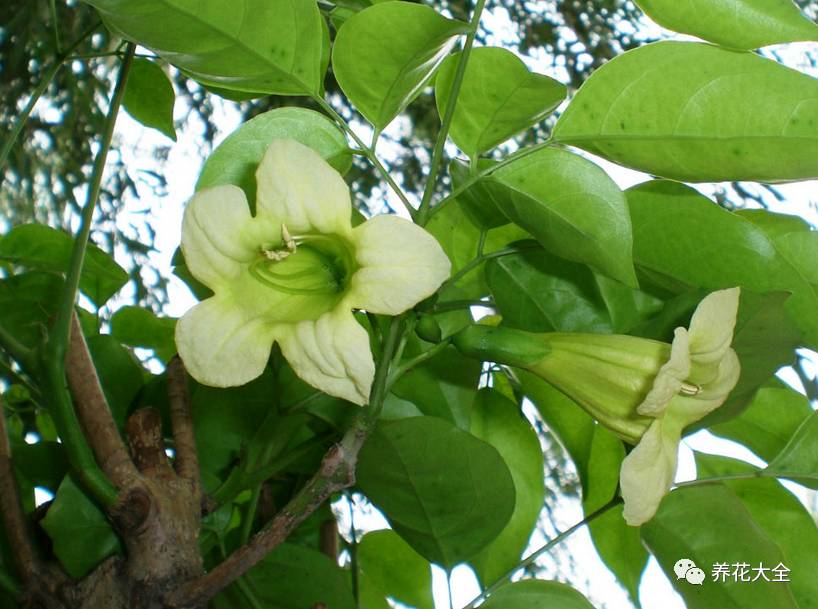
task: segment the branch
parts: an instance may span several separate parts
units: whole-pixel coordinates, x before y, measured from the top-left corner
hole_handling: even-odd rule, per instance
[[[71,321],[71,333],[68,352],[65,365],[68,384],[73,397],[76,411],[88,441],[103,472],[120,488],[127,487],[139,473],[130,458],[112,415],[101,385],[78,319],[75,313]]]
[[[7,329],[0,325],[0,345],[11,358],[15,360],[30,374],[36,369],[36,359],[32,350],[17,340]]]
[[[40,564],[32,543],[28,525],[22,506],[12,466],[10,445],[6,427],[4,409],[0,400],[0,512],[10,545],[13,550],[16,569],[25,587],[29,587],[33,584],[40,569]]]
[[[429,210],[436,183],[442,157],[453,117],[455,112],[457,101],[469,58],[486,0],[476,0],[475,6],[470,23],[470,27],[463,50],[459,59],[454,77],[450,94],[445,110],[433,151],[430,167],[430,171],[419,208],[417,223],[423,227],[429,219]]]
[[[101,138],[99,151],[95,159],[85,205],[81,214],[80,228],[74,244],[64,287],[61,294],[56,317],[45,346],[44,359],[44,380],[53,403],[52,415],[59,434],[66,448],[72,473],[79,483],[99,503],[106,508],[113,507],[117,498],[117,489],[101,470],[89,448],[79,423],[66,387],[65,363],[71,331],[71,322],[77,297],[79,282],[108,152],[110,147],[117,115],[121,104],[135,47],[134,43],[128,43],[126,55],[121,66]]]
[[[172,429],[175,445],[175,467],[179,476],[190,483],[196,496],[200,496],[201,491],[200,478],[200,470],[195,438],[188,387],[187,374],[182,360],[177,356],[170,361],[167,371],[169,400]]]

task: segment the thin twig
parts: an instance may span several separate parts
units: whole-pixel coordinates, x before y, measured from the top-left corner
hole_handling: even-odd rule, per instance
[[[71,333],[68,353],[65,362],[66,376],[78,417],[85,432],[86,437],[102,470],[118,487],[123,488],[137,476],[137,470],[131,459],[115,422],[100,382],[77,316],[73,314],[71,322]]]
[[[452,86],[433,151],[428,178],[424,190],[423,196],[418,211],[418,224],[424,226],[429,218],[429,209],[435,188],[446,141],[454,115],[459,94],[486,0],[477,0],[470,22],[470,28],[456,70],[452,83]]]
[[[192,485],[195,495],[200,496],[200,470],[193,423],[186,370],[181,359],[177,356],[170,361],[167,371],[168,389],[172,429],[175,445],[175,468],[179,476],[188,481]]]
[[[592,522],[622,502],[622,498],[618,496],[556,536],[530,554],[525,558],[466,605],[461,609],[475,609],[475,607],[508,582],[515,573],[530,566],[543,554],[559,544],[584,526]]]

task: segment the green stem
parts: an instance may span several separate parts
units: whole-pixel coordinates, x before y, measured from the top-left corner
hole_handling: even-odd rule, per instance
[[[112,506],[117,499],[117,490],[98,466],[83,434],[66,385],[65,374],[65,361],[71,328],[71,319],[77,297],[80,276],[89,238],[94,212],[99,194],[105,165],[135,48],[134,43],[129,43],[120,70],[109,108],[98,154],[95,160],[85,205],[82,211],[80,228],[75,241],[64,287],[60,298],[57,315],[46,342],[44,365],[47,385],[53,401],[52,416],[68,455],[73,475],[82,486],[105,508]]]
[[[429,219],[429,209],[435,188],[446,141],[454,115],[459,94],[467,66],[486,0],[477,0],[470,23],[470,29],[460,56],[449,96],[433,151],[429,174],[419,209],[417,223],[423,227]]]
[[[373,165],[390,187],[394,191],[401,201],[406,210],[414,220],[416,216],[416,211],[403,191],[397,184],[383,165],[379,160],[371,147],[366,145],[364,141],[355,133],[340,114],[322,97],[315,95],[311,98],[354,140],[360,151]],[[380,134],[377,129],[374,134]],[[376,142],[373,137],[373,144]]]
[[[800,479],[818,482],[818,474],[811,474],[795,472],[789,472],[771,471],[763,469],[748,472],[736,473],[696,479],[679,483],[673,486],[676,488],[681,488],[697,486],[704,484],[737,480],[746,480],[766,478],[773,479]]]
[[[36,369],[36,359],[33,351],[22,343],[17,340],[7,329],[0,325],[0,346],[30,374]]]
[[[16,579],[4,569],[0,568],[0,590],[15,598],[19,597],[22,593],[22,589]]]
[[[98,22],[85,32],[67,49],[56,57],[55,61],[32,93],[30,98],[24,109],[17,115],[11,130],[0,150],[0,168],[3,167],[15,143],[38,101],[45,92],[68,56],[94,31],[99,27],[100,23]],[[0,183],[4,177],[0,173]]]
[[[562,532],[526,557],[504,575],[488,587],[479,595],[461,609],[473,609],[507,583],[516,572],[530,566],[543,554],[559,544],[583,527],[597,519],[622,502],[621,497],[616,497],[569,528]]]
[[[403,337],[405,324],[403,315],[393,318],[382,347],[381,354],[376,370],[370,395],[370,399],[367,409],[367,418],[366,423],[367,429],[372,426],[379,416],[382,409],[384,400],[388,391],[388,380],[390,369],[390,365]]]
[[[540,247],[538,243],[525,243],[518,245],[512,246],[484,254],[479,255],[473,259],[443,283],[438,292],[444,291],[449,286],[455,283],[484,262],[488,260],[518,253]]]
[[[253,609],[265,609],[265,607],[257,597],[244,576],[237,578],[237,584],[240,590]]]
[[[496,164],[489,166],[478,172],[470,175],[466,180],[455,188],[450,194],[445,197],[436,205],[430,208],[429,213],[429,219],[458,197],[461,193],[465,191],[481,179],[506,166],[515,161],[527,156],[551,145],[550,139],[537,145],[524,148],[506,157]]]
[[[389,376],[387,383],[387,388],[391,388],[393,384],[409,371],[418,365],[432,358],[438,354],[451,344],[451,339],[446,339],[435,345],[429,349],[408,360],[403,364],[395,368]]]

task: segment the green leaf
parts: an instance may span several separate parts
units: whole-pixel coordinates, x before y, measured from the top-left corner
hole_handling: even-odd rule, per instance
[[[153,349],[157,357],[164,362],[168,362],[176,352],[174,333],[176,322],[176,318],[159,317],[150,310],[135,306],[125,306],[116,311],[111,320],[111,333],[116,339],[129,346]]]
[[[197,385],[191,390],[191,403],[197,446],[208,447],[199,454],[202,469],[214,473],[218,473],[232,463],[238,455],[241,448],[252,438],[270,410],[275,408],[275,397],[277,393],[277,387],[271,372],[267,370],[257,379],[241,387],[223,389]]]
[[[26,346],[34,349],[42,340],[48,327],[49,317],[53,312],[63,283],[62,278],[53,273],[40,271],[18,273],[0,281],[0,318],[5,329]]]
[[[467,431],[470,425],[469,419],[472,404],[476,395],[481,366],[479,361],[462,356],[455,348],[449,347],[431,359],[407,372],[394,384],[392,391],[396,396],[415,404],[422,414],[442,418]],[[409,346],[406,355],[410,357],[419,353],[418,341],[413,341]]]
[[[306,95],[318,93],[323,76],[321,69],[322,37],[321,15],[316,3],[297,0],[240,0],[236,2],[192,2],[184,0],[143,0],[137,3],[114,0],[84,0],[96,8],[108,28],[116,34],[151,49],[167,61],[202,83],[231,90],[284,95]]]
[[[777,249],[781,254],[800,274],[807,281],[814,286],[818,287],[818,267],[813,263],[818,257],[818,232],[812,231],[802,231],[800,232],[793,232],[776,237],[774,242]]]
[[[452,274],[456,273],[471,262],[476,257],[481,231],[470,222],[459,202],[455,200],[433,215],[426,228],[438,241],[452,263]],[[513,242],[531,237],[528,233],[515,225],[509,225],[488,230],[484,246],[484,253],[490,253],[504,248]],[[457,285],[465,296],[458,297],[476,297],[487,295],[489,291],[484,279],[483,264],[467,274],[458,281]]]
[[[641,527],[643,541],[659,562],[663,570],[684,599],[688,609],[746,609],[752,607],[766,607],[778,609],[799,609],[787,583],[758,581],[754,582],[735,581],[731,576],[724,582],[714,582],[710,577],[715,563],[747,563],[752,566],[764,565],[771,568],[787,560],[780,548],[758,525],[742,502],[733,491],[721,484],[708,484],[679,489],[670,493],[663,501],[658,513],[653,519]],[[683,558],[691,559],[708,576],[701,585],[692,585],[683,579],[678,580],[673,570],[674,563]]]
[[[649,556],[641,542],[639,530],[626,524],[623,514],[623,506],[618,505],[593,521],[589,526],[592,541],[601,559],[616,577],[628,593],[635,605],[639,606],[639,584]],[[601,425],[595,424],[588,454],[587,478],[583,482],[583,512],[587,516],[604,506],[613,499],[618,488],[621,463],[625,456],[624,444],[611,432]]]
[[[776,480],[759,478],[750,480],[729,480],[722,482],[739,497],[755,522],[784,553],[784,564],[791,570],[789,587],[798,604],[799,609],[818,609],[818,580],[812,575],[818,571],[818,557],[814,550],[818,545],[818,528],[812,516],[805,508],[803,504]],[[757,471],[755,467],[741,461],[721,456],[709,455],[695,452],[698,477],[707,477]]]
[[[732,346],[739,358],[741,365],[741,372],[738,382],[725,403],[699,422],[698,426],[705,427],[730,418],[743,411],[752,399],[757,389],[771,378],[780,367],[794,363],[795,355],[795,348],[799,343],[799,334],[793,326],[785,310],[787,295],[779,292],[760,296],[746,291],[742,293]]]
[[[535,332],[577,332],[612,333],[612,327],[608,312],[598,293],[594,275],[587,266],[562,260],[538,248],[488,261],[486,268],[486,278],[495,303],[503,317],[503,325]]]
[[[13,447],[13,462],[16,470],[34,487],[45,487],[55,493],[60,485],[67,472],[67,460],[63,445],[55,441],[49,441],[30,444],[24,442],[17,444]]]
[[[495,147],[511,137],[541,121],[557,108],[566,96],[566,86],[544,75],[530,72],[523,61],[510,51],[497,47],[478,47],[471,51],[460,89],[449,135],[458,147],[470,158],[476,158],[479,154]],[[438,112],[442,121],[450,96],[461,52],[446,57],[435,80],[435,96]]]
[[[816,291],[779,253],[765,232],[741,216],[724,209],[691,188],[669,181],[650,181],[629,189],[627,194],[633,226],[634,260],[642,282],[648,281],[675,293],[687,291],[693,286],[710,290],[739,286],[758,293],[777,291],[792,292],[784,307],[810,344],[818,345],[818,318],[813,314],[818,308]]]
[[[335,124],[323,115],[308,109],[286,106],[263,113],[244,123],[221,143],[206,160],[196,185],[197,190],[208,187],[226,184],[232,184],[242,187],[252,208],[255,204],[256,192],[255,172],[265,152],[274,139],[293,139],[315,150],[332,166],[341,173],[345,173],[351,166],[352,160],[345,136]]]
[[[358,565],[364,575],[368,584],[377,589],[381,596],[389,597],[402,604],[421,609],[434,609],[434,601],[432,593],[432,576],[430,564],[416,552],[392,530],[385,529],[367,533],[360,542],[357,548]]]
[[[510,519],[515,507],[515,488],[509,469],[496,449],[444,420],[427,416],[382,423],[369,438],[361,451],[358,469],[358,482],[367,497],[383,511],[395,531],[419,553],[429,560],[448,568],[471,558],[498,536]]]
[[[695,0],[684,2],[673,0],[636,0],[639,7],[659,25],[674,31],[692,35],[728,48],[750,50],[774,44],[799,41],[818,40],[818,27],[803,15],[791,0]]]
[[[799,180],[818,177],[818,80],[752,53],[736,52],[701,43],[664,41],[630,50],[602,66],[584,83],[556,125],[553,135],[556,142],[574,145],[628,167],[680,181],[709,182],[736,180],[769,181]]]
[[[510,220],[530,233],[547,249],[566,259],[591,265],[607,275],[634,287],[636,283],[631,255],[632,237],[627,201],[618,187],[602,169],[587,159],[562,149],[549,147],[539,149],[519,157],[483,178],[478,183]]]
[[[583,494],[587,496],[591,448],[596,426],[594,419],[569,398],[545,381],[525,370],[515,368],[515,373],[520,381],[523,392],[533,403],[550,430],[559,440],[574,463],[583,487]]]
[[[119,426],[123,428],[131,405],[145,382],[143,369],[133,354],[126,349],[113,337],[109,335],[97,335],[87,338],[88,346],[105,395],[113,416]]]
[[[73,247],[73,239],[65,233],[41,224],[27,224],[15,227],[0,239],[0,259],[24,266],[28,268],[60,272],[67,271]],[[80,290],[98,306],[102,305],[128,282],[128,273],[114,261],[111,256],[93,244],[89,243],[84,262],[79,284]]]
[[[156,129],[176,142],[176,136],[173,120],[173,114],[175,99],[175,95],[172,84],[163,70],[155,62],[141,58],[135,58],[130,69],[122,103],[124,109],[136,120],[146,127]]]
[[[767,471],[790,478],[813,488],[818,487],[818,412],[814,412],[804,420],[790,440],[777,456],[769,464]]]
[[[458,35],[467,32],[467,24],[445,18],[426,5],[397,1],[378,4],[362,10],[345,21],[336,35],[332,56],[333,71],[341,89],[367,120],[379,130],[389,124],[423,89],[454,45]]]
[[[489,229],[508,224],[510,221],[494,201],[493,202],[491,192],[478,179],[458,194],[458,203],[466,217],[479,229]],[[448,168],[452,183],[453,189],[458,189],[473,177],[468,164],[454,158],[449,164]],[[478,172],[484,171],[498,163],[488,159],[478,159],[477,166]]]
[[[109,556],[122,550],[118,538],[104,515],[73,482],[70,477],[65,477],[45,517],[40,524],[52,540],[54,553],[62,566],[72,578],[79,579],[89,573],[96,565]]]
[[[543,454],[537,435],[516,404],[497,391],[486,388],[478,393],[472,412],[471,423],[471,433],[496,448],[510,470],[516,492],[515,508],[510,520],[499,536],[490,543],[470,561],[479,579],[486,586],[501,578],[518,564],[535,527],[545,499]]]
[[[757,455],[768,462],[780,453],[800,425],[813,412],[806,397],[786,386],[778,380],[771,384],[760,388],[748,407],[737,417],[709,428],[712,433],[738,442],[748,447]]]
[[[532,580],[518,581],[502,587],[495,593],[481,606],[485,609],[594,609],[588,600],[578,591],[566,584],[554,581]]]
[[[809,231],[813,229],[806,220],[798,216],[771,212],[765,209],[740,209],[735,211],[736,214],[751,222],[760,228],[773,240],[780,236],[793,232]]]
[[[262,606],[278,609],[307,609],[321,603],[333,609],[355,609],[355,602],[343,571],[328,557],[315,550],[292,544],[282,544],[274,549],[244,576],[246,583],[254,592]],[[234,583],[210,602],[211,609],[232,609],[245,606],[243,594]]]

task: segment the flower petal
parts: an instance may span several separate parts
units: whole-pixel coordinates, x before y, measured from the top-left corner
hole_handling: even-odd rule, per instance
[[[322,315],[317,321],[303,321],[293,325],[283,323],[277,327],[276,336],[283,354],[298,376],[311,385],[328,394],[362,405],[367,403],[375,370],[367,332],[359,325],[350,311],[339,308]]]
[[[226,387],[242,385],[256,378],[263,372],[269,357],[273,341],[272,326],[260,318],[248,318],[231,298],[217,295],[201,302],[188,311],[177,323],[175,334],[178,351],[188,371],[201,384],[218,387]]]
[[[274,141],[268,148],[256,172],[257,188],[257,216],[268,215],[285,224],[293,235],[306,232],[334,233],[347,237],[351,229],[351,207],[349,189],[340,174],[312,149],[294,140],[280,139]]]
[[[665,416],[653,422],[638,444],[623,461],[620,472],[620,484],[622,496],[624,500],[624,518],[629,525],[638,526],[650,520],[655,514],[663,498],[672,485],[676,473],[678,447],[681,437],[681,426],[674,418]]]
[[[246,262],[258,254],[249,235],[253,221],[244,192],[236,186],[224,185],[201,190],[195,194],[188,204],[184,214],[182,230],[182,249],[187,267],[197,279],[213,289],[238,276],[241,271],[241,262]]]
[[[379,215],[367,221],[353,230],[357,262],[361,266],[352,278],[347,302],[356,308],[362,308],[374,313],[393,315],[403,312],[434,293],[449,276],[451,271],[451,263],[435,238],[422,228],[409,221],[393,215]]]
[[[740,374],[740,363],[736,354],[732,349],[728,349],[718,366],[717,376],[709,383],[702,386],[698,394],[694,396],[676,396],[670,407],[673,411],[675,416],[682,420],[684,427],[699,420],[723,404],[738,381]]]
[[[677,328],[675,331],[669,360],[661,367],[654,381],[651,389],[641,404],[637,407],[637,412],[642,415],[656,417],[662,414],[673,397],[679,393],[683,383],[690,374],[691,364],[689,352],[689,334],[684,328]]]
[[[720,362],[732,342],[733,334],[735,326],[740,294],[740,287],[712,292],[701,301],[692,317],[689,330],[691,359],[696,367],[705,367]],[[709,378],[695,379],[699,383],[709,382]],[[717,368],[713,368],[710,376],[714,378]]]

